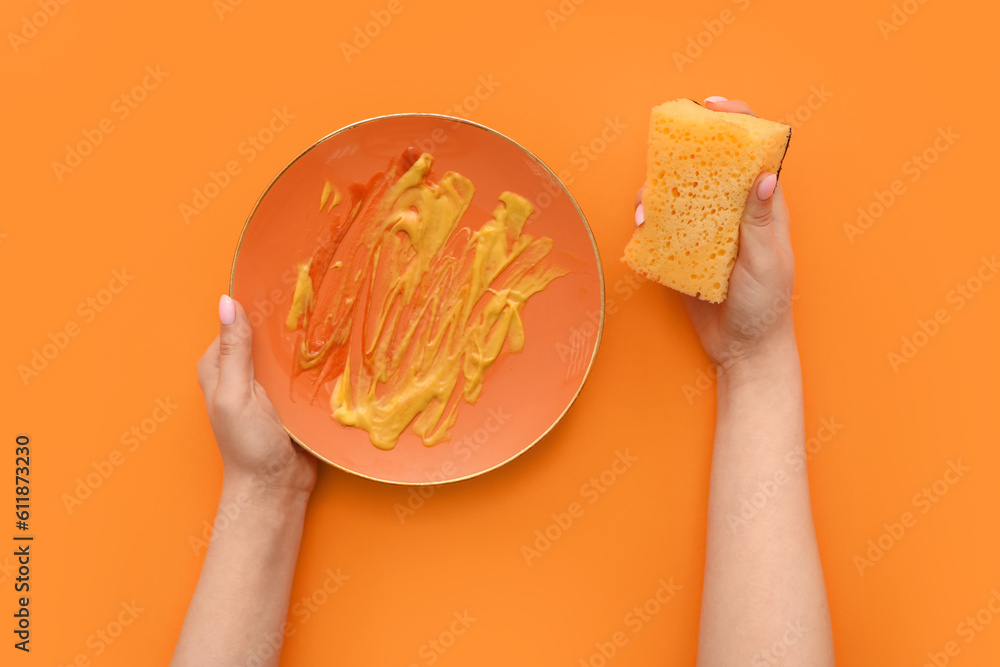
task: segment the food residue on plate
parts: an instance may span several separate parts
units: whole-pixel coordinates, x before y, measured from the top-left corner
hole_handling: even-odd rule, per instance
[[[366,184],[350,186],[351,208],[320,232],[313,256],[300,264],[285,328],[297,332],[292,379],[303,373],[313,373],[313,399],[326,381],[335,381],[331,398],[332,415],[340,424],[366,429],[374,446],[391,450],[409,425],[428,447],[448,439],[462,401],[474,404],[483,390],[484,375],[506,348],[515,353],[523,349],[525,334],[520,313],[528,299],[568,272],[551,262],[552,239],[528,235],[522,228],[534,209],[526,198],[504,191],[491,217],[477,229],[460,225],[476,190],[471,182],[456,172],[446,172],[436,184],[428,176],[434,157],[408,149]],[[320,208],[332,201],[328,211],[341,201],[339,192],[328,180],[323,189]]]

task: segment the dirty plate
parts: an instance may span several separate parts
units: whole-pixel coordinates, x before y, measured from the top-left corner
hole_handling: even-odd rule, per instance
[[[463,480],[499,467],[530,448],[555,426],[578,396],[597,352],[604,318],[604,284],[598,251],[588,223],[570,193],[541,161],[517,143],[488,128],[465,120],[432,114],[402,114],[361,121],[325,137],[290,163],[268,186],[247,221],[234,258],[230,292],[247,310],[253,330],[253,358],[256,378],[266,390],[289,434],[302,446],[326,462],[363,477],[390,483],[420,485]],[[499,194],[508,190],[524,196],[537,208],[524,230],[535,237],[547,236],[553,240],[553,252],[572,259],[572,271],[530,298],[521,311],[526,341],[521,353],[504,352],[486,373],[482,394],[474,406],[463,402],[449,439],[429,448],[408,428],[391,451],[373,447],[365,430],[343,426],[332,418],[329,402],[333,382],[326,383],[313,404],[290,384],[295,335],[285,329],[297,264],[309,258],[318,234],[330,219],[318,210],[318,198],[328,180],[346,195],[350,183],[365,183],[409,146],[434,155],[433,180],[451,170],[471,179],[477,191],[460,225],[477,227],[492,216]]]

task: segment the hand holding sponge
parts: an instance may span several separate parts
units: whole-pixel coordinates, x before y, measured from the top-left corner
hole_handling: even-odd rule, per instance
[[[635,232],[626,246],[623,260],[643,276],[682,292],[713,303],[720,303],[726,299],[730,275],[737,256],[740,221],[750,189],[761,171],[778,174],[791,136],[791,127],[745,114],[709,110],[690,100],[680,99],[653,108],[650,123],[646,182],[642,200],[646,220]]]

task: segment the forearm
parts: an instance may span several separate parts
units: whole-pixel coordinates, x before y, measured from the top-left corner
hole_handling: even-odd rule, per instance
[[[248,481],[227,479],[224,483],[216,526],[195,593],[188,611],[172,662],[175,667],[206,664],[226,666],[247,664],[251,654],[262,653],[271,657],[249,664],[278,665],[279,651],[261,651],[270,636],[283,634],[296,560],[300,544],[308,493],[278,492],[255,487]]]
[[[789,332],[757,359],[737,364],[719,376],[717,425],[711,475],[706,563],[698,658],[699,667],[739,665],[768,665],[781,656],[781,663],[821,667],[833,664],[833,650],[826,594],[812,520],[807,475],[803,457],[805,444],[800,366],[793,333]]]

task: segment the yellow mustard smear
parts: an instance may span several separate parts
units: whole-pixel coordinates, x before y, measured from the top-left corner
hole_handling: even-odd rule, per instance
[[[324,188],[321,194],[321,200],[319,210],[322,211],[328,200],[330,200],[330,205],[328,211],[338,204],[342,201],[341,195],[338,189],[328,180],[325,183]],[[330,198],[331,192],[333,196],[331,201]]]
[[[286,328],[291,331],[297,329],[303,316],[312,308],[314,296],[310,270],[311,261],[300,264],[297,269],[297,276],[290,308],[285,324]]]
[[[389,189],[376,218],[381,221],[382,236],[371,253],[370,275],[366,275],[367,315],[359,343],[360,355],[347,355],[331,396],[332,415],[339,423],[367,430],[371,442],[380,449],[392,449],[409,425],[428,447],[448,439],[462,401],[474,404],[482,393],[485,374],[508,345],[510,352],[521,352],[526,340],[520,312],[530,297],[567,272],[546,260],[553,247],[551,238],[534,238],[522,230],[534,207],[525,198],[510,192],[502,193],[491,218],[475,230],[459,226],[476,190],[469,180],[451,171],[434,184],[426,179],[434,158],[425,152]],[[297,305],[312,308],[313,296],[307,266],[297,283],[287,323],[303,321]],[[302,359],[299,368],[316,365],[316,358]],[[461,400],[451,400],[460,388]]]

